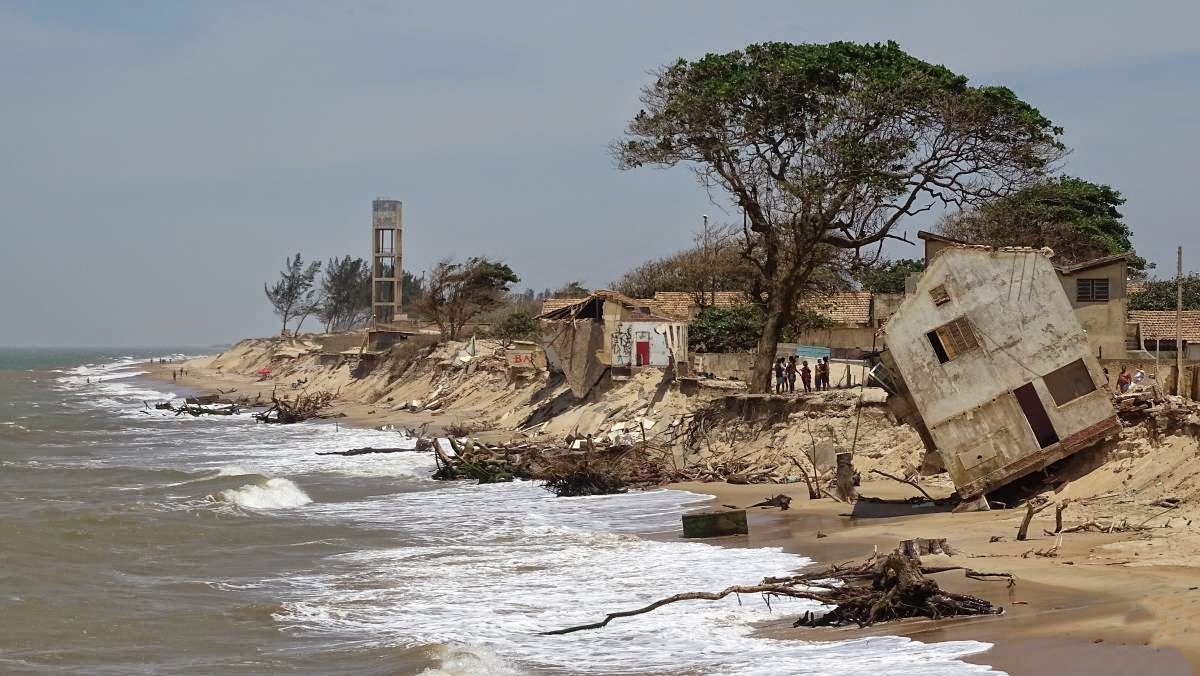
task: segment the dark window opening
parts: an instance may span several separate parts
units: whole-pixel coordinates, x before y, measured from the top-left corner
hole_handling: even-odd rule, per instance
[[[950,358],[946,351],[936,330],[927,333],[927,337],[939,362],[943,364],[949,361]]]
[[[928,333],[927,337],[940,363],[945,363],[958,356],[979,347],[978,341],[970,323],[965,316],[959,318]]]
[[[1043,381],[1053,398],[1057,406],[1061,406],[1092,392],[1097,389],[1090,373],[1082,360],[1077,360],[1044,376]]]
[[[1107,302],[1110,298],[1110,288],[1109,279],[1105,278],[1100,278],[1096,279],[1080,279],[1076,280],[1077,293],[1077,302]]]

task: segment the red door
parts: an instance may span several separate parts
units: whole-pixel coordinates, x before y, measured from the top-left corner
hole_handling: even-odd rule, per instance
[[[649,340],[643,341],[640,340],[636,342],[636,366],[645,366],[650,364],[650,344]]]

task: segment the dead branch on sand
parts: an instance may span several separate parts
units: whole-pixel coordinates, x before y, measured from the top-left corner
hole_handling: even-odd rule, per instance
[[[1012,584],[1013,578],[1010,574],[980,572],[958,567],[922,568],[920,559],[896,551],[881,557],[873,555],[861,564],[837,566],[784,578],[765,578],[761,584],[732,586],[718,592],[688,592],[666,597],[638,609],[609,613],[601,621],[544,632],[543,635],[558,635],[606,627],[612,620],[647,613],[668,604],[688,600],[718,600],[733,594],[761,594],[768,599],[774,596],[814,600],[835,608],[822,614],[807,612],[793,626],[839,626],[853,624],[863,627],[879,622],[913,617],[938,618],[966,615],[999,615],[1004,611],[984,599],[944,591],[924,574],[962,569],[973,579],[1004,578]]]

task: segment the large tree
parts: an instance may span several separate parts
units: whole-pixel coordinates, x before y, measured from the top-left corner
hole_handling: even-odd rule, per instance
[[[282,320],[281,335],[286,334],[289,321],[297,317],[303,318],[313,311],[317,298],[317,291],[314,287],[315,279],[321,268],[321,262],[315,261],[305,265],[299,252],[293,257],[285,259],[284,267],[280,274],[280,278],[274,285],[264,284],[264,290],[275,312]]]
[[[796,310],[797,298],[813,271],[845,249],[854,251],[880,244],[904,218],[940,207],[961,207],[997,198],[1040,177],[1061,153],[1060,129],[1007,88],[969,86],[967,78],[908,55],[894,43],[863,45],[843,42],[827,44],[763,43],[724,54],[709,54],[696,61],[680,60],[661,69],[641,97],[643,108],[628,126],[626,136],[612,145],[620,167],[691,165],[705,188],[722,190],[745,215],[742,253],[757,269],[766,316],[756,355],[752,389],[766,392],[777,342]]]
[[[318,311],[318,318],[325,323],[326,331],[347,331],[363,325],[371,318],[372,284],[371,270],[365,260],[347,255],[343,257],[332,257],[325,266],[321,282],[321,302]]]
[[[1056,258],[1069,263],[1075,263],[1119,253],[1132,253],[1131,230],[1118,208],[1126,202],[1120,192],[1110,187],[1067,175],[1042,181],[968,211],[945,216],[935,227],[941,234],[968,242],[1002,246],[1048,247],[1056,251]],[[1130,269],[1144,271],[1147,261],[1135,255],[1130,259]]]
[[[461,263],[447,259],[438,263],[430,274],[428,284],[417,308],[437,324],[444,338],[452,340],[459,338],[464,326],[482,314],[494,310],[504,304],[511,284],[518,282],[519,278],[507,264],[480,257],[473,257]]]

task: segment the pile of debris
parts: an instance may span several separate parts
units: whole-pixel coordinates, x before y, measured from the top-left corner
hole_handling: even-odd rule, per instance
[[[338,393],[327,391],[318,391],[310,393],[299,393],[294,398],[278,397],[273,390],[270,400],[273,404],[264,411],[255,413],[254,417],[258,422],[280,424],[291,424],[322,416],[323,411],[331,406]]]

